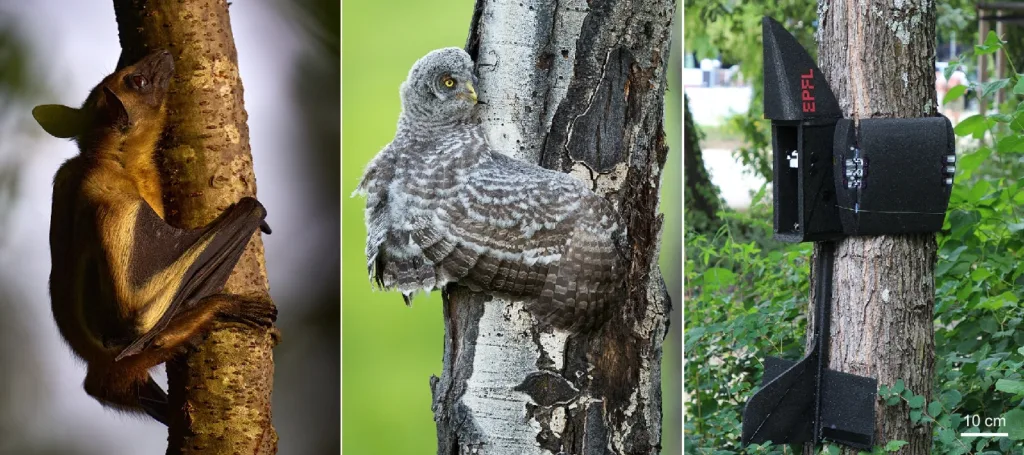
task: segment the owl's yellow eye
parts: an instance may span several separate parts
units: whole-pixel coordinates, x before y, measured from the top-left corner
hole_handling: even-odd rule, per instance
[[[442,83],[446,88],[451,88],[455,86],[455,82],[450,76],[446,76],[442,79]]]

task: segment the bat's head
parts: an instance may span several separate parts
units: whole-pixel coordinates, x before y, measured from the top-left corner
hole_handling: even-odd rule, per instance
[[[469,118],[478,100],[475,86],[477,79],[473,72],[474,65],[470,56],[463,49],[453,47],[435,50],[422,57],[414,64],[401,88],[401,96],[404,115],[408,115],[418,119],[434,123],[464,120]]]
[[[36,106],[33,110],[33,116],[46,132],[56,137],[65,138],[77,138],[80,142],[88,136],[113,137],[123,140],[135,134],[153,134],[153,130],[161,131],[166,117],[165,103],[170,82],[174,74],[174,62],[167,50],[159,50],[148,55],[134,64],[121,69],[103,79],[91,92],[83,106],[78,109],[56,104]]]

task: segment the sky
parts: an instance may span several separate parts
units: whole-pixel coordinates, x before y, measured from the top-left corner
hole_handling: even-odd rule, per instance
[[[50,315],[47,279],[49,272],[49,247],[47,238],[53,175],[62,162],[78,153],[75,143],[47,136],[37,127],[25,130],[32,134],[0,142],[0,160],[18,157],[24,160],[15,200],[0,240],[0,275],[18,301],[11,304],[19,309],[37,355],[23,370],[39,376],[14,382],[14,390],[1,391],[12,396],[40,396],[31,400],[32,412],[19,413],[28,438],[57,439],[99,453],[163,454],[166,448],[166,429],[154,421],[123,415],[103,408],[80,388],[86,370],[63,344]],[[309,280],[334,279],[303,259],[322,249],[319,239],[338,235],[336,220],[321,220],[311,206],[300,203],[313,189],[297,159],[290,159],[296,151],[294,136],[300,133],[294,120],[296,109],[293,99],[291,62],[305,45],[301,30],[270,0],[234,2],[230,9],[249,123],[259,198],[267,208],[274,235],[264,237],[271,292],[280,309],[279,326],[302,314],[303,292]],[[38,0],[31,2],[0,0],[0,18],[14,21],[25,34],[34,54],[48,57],[39,61],[38,76],[52,89],[43,102],[80,106],[89,90],[115,67],[120,51],[113,8],[111,0]],[[286,438],[289,429],[301,433],[301,425],[287,422],[289,413],[302,411],[294,406],[279,410],[275,405],[275,422],[282,437],[281,453],[303,453],[300,438]],[[301,343],[301,334],[294,334],[291,341]],[[161,366],[157,381],[166,381]],[[4,144],[25,144],[19,148]]]

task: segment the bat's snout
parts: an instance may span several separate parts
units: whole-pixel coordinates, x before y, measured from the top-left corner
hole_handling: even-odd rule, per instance
[[[156,85],[165,90],[168,88],[170,81],[174,74],[175,67],[173,59],[169,51],[162,49],[153,52],[149,54],[136,64],[137,69],[148,78]]]

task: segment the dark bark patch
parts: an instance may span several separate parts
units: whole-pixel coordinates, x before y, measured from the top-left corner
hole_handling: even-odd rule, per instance
[[[437,424],[438,446],[438,454],[457,453],[460,446],[482,443],[484,439],[477,427],[472,412],[462,403],[462,397],[465,393],[468,379],[472,376],[476,344],[479,333],[479,322],[484,312],[484,306],[489,298],[480,294],[472,294],[468,289],[452,285],[446,288],[442,295],[445,326],[445,342],[442,372],[443,381],[433,376],[430,380],[432,396],[432,409]]]
[[[584,416],[583,455],[605,455],[608,435],[608,429],[605,423],[602,409],[604,403],[597,402],[588,404]]]
[[[627,104],[631,68],[635,59],[628,49],[616,48],[611,51],[601,81],[588,104],[585,111],[572,122],[571,135],[568,139],[567,149],[570,157],[575,161],[585,163],[595,172],[607,172],[613,169],[615,165],[623,160]]]
[[[561,376],[547,371],[539,371],[528,374],[520,384],[514,387],[514,390],[523,392],[530,396],[533,401],[541,406],[550,406],[567,403],[576,399],[579,395],[579,391],[571,383]]]

